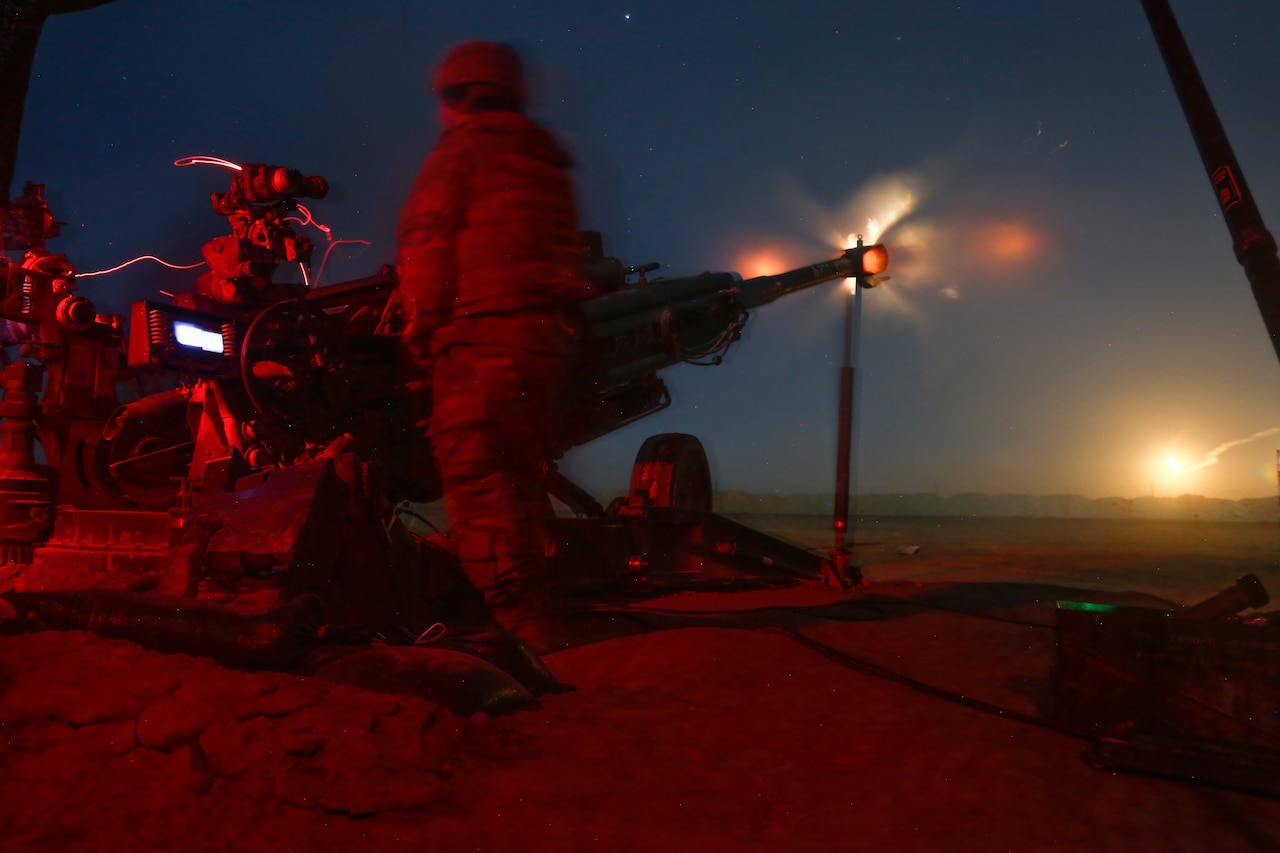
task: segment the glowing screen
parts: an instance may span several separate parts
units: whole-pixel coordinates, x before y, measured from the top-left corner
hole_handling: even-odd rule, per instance
[[[221,332],[209,331],[191,323],[175,321],[173,326],[175,338],[180,345],[197,348],[209,353],[223,353],[223,338]]]

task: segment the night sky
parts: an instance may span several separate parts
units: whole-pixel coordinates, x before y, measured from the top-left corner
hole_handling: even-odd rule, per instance
[[[325,283],[367,275],[393,258],[392,228],[416,170],[439,130],[423,81],[446,47],[472,37],[512,43],[532,73],[532,114],[556,132],[575,156],[582,225],[604,231],[607,251],[632,264],[660,260],[665,276],[726,269],[752,275],[835,258],[848,233],[873,233],[868,217],[888,225],[892,280],[867,294],[861,323],[858,488],[865,492],[1077,493],[1093,497],[1193,493],[1229,498],[1275,494],[1280,428],[1280,371],[1138,0],[958,2],[486,2],[120,0],[92,11],[55,17],[46,24],[30,88],[15,183],[42,181],[65,235],[50,246],[87,272],[150,253],[176,263],[196,263],[202,242],[227,230],[207,196],[227,189],[228,173],[215,167],[174,168],[176,158],[203,154],[290,166],[329,178],[335,190],[311,209],[338,237],[371,241],[361,253],[334,250]],[[651,432],[694,432],[708,445],[717,488],[786,493],[831,490],[844,290],[834,282],[758,310],[725,365],[668,370],[674,407],[569,455],[564,468],[592,490],[624,488],[635,450]],[[1274,107],[1280,75],[1280,4],[1260,0],[1180,0],[1173,5],[1264,217],[1280,231],[1280,117]],[[82,284],[101,310],[125,312],[131,300],[191,287],[194,275],[142,264]]]

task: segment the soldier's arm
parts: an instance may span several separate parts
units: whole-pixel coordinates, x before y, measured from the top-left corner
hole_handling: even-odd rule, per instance
[[[456,236],[464,220],[472,164],[463,151],[441,147],[429,155],[415,181],[398,225],[396,263],[400,292],[404,303],[406,339],[424,344],[436,327],[448,321],[457,285]]]

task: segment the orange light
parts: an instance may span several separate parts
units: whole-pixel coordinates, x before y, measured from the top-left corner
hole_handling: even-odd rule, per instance
[[[865,248],[862,255],[861,262],[863,273],[867,275],[876,275],[885,271],[888,267],[889,259],[887,248],[883,245],[877,244]]]
[[[787,265],[777,251],[768,248],[758,250],[749,256],[742,259],[736,266],[746,278],[779,274],[787,269]]]
[[[1004,263],[1018,263],[1031,257],[1038,249],[1038,240],[1033,231],[1018,223],[999,223],[989,227],[983,236],[989,260]]]

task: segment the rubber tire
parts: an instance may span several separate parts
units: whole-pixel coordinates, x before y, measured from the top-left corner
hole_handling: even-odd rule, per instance
[[[705,451],[701,443],[695,436],[678,433],[667,433],[650,436],[638,451],[632,473],[629,491],[630,496],[643,495],[648,505],[711,512],[713,499],[710,471]]]

